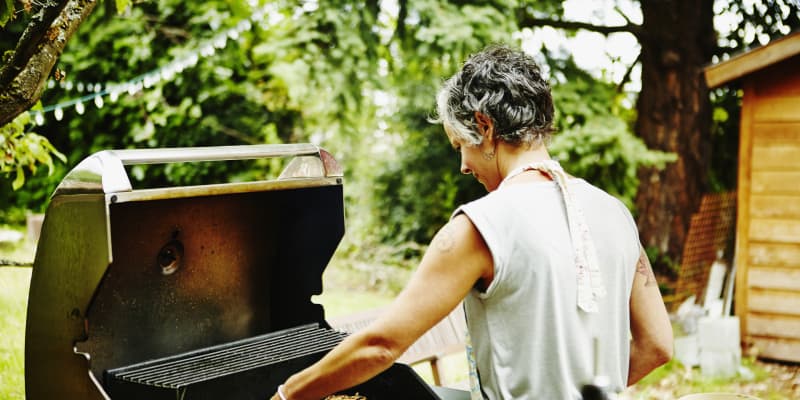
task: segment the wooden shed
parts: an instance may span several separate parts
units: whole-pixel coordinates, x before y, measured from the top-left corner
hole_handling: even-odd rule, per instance
[[[800,362],[800,31],[773,41],[768,44],[706,68],[705,77],[709,87],[714,88],[735,82],[744,90],[741,113],[737,200],[737,219],[735,257],[736,269],[735,310],[740,319],[743,344],[761,357],[773,359]]]

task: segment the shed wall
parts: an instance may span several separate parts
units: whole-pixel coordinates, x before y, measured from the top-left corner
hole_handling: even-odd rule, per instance
[[[800,57],[796,56],[746,77],[744,83],[745,93],[743,102],[740,147],[739,195],[736,257],[738,266],[736,303],[746,344],[751,345],[760,357],[800,362],[800,72]]]

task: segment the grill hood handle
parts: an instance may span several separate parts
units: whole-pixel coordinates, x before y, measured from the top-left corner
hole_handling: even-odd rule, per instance
[[[280,157],[295,157],[281,174],[279,179],[306,177],[343,177],[343,170],[336,160],[325,150],[313,144],[271,144],[201,147],[107,150],[95,153],[83,160],[67,174],[52,195],[83,193],[111,193],[131,191],[132,187],[124,166],[142,164],[162,164],[187,162],[241,160]]]

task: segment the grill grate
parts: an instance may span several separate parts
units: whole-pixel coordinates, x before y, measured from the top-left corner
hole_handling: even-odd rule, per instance
[[[197,383],[211,380],[327,351],[331,349],[346,337],[346,333],[318,327],[317,324],[310,324],[225,344],[132,365],[107,371],[107,378],[161,388],[177,389]]]
[[[232,400],[262,400],[272,395],[280,383],[285,381],[290,375],[312,364],[345,338],[347,333],[320,327],[316,323],[296,327],[259,336],[105,371],[105,387],[113,400],[216,400],[222,398]],[[403,364],[395,364],[376,377],[344,392],[348,394],[359,393],[371,399],[384,400],[403,400],[407,399],[432,400],[441,398],[408,366]],[[464,397],[444,396],[440,399],[463,399]]]

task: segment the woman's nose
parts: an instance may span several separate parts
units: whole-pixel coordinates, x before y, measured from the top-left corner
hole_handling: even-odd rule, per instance
[[[461,163],[460,168],[460,172],[463,174],[471,174],[471,170],[470,169],[463,160],[463,157]]]

